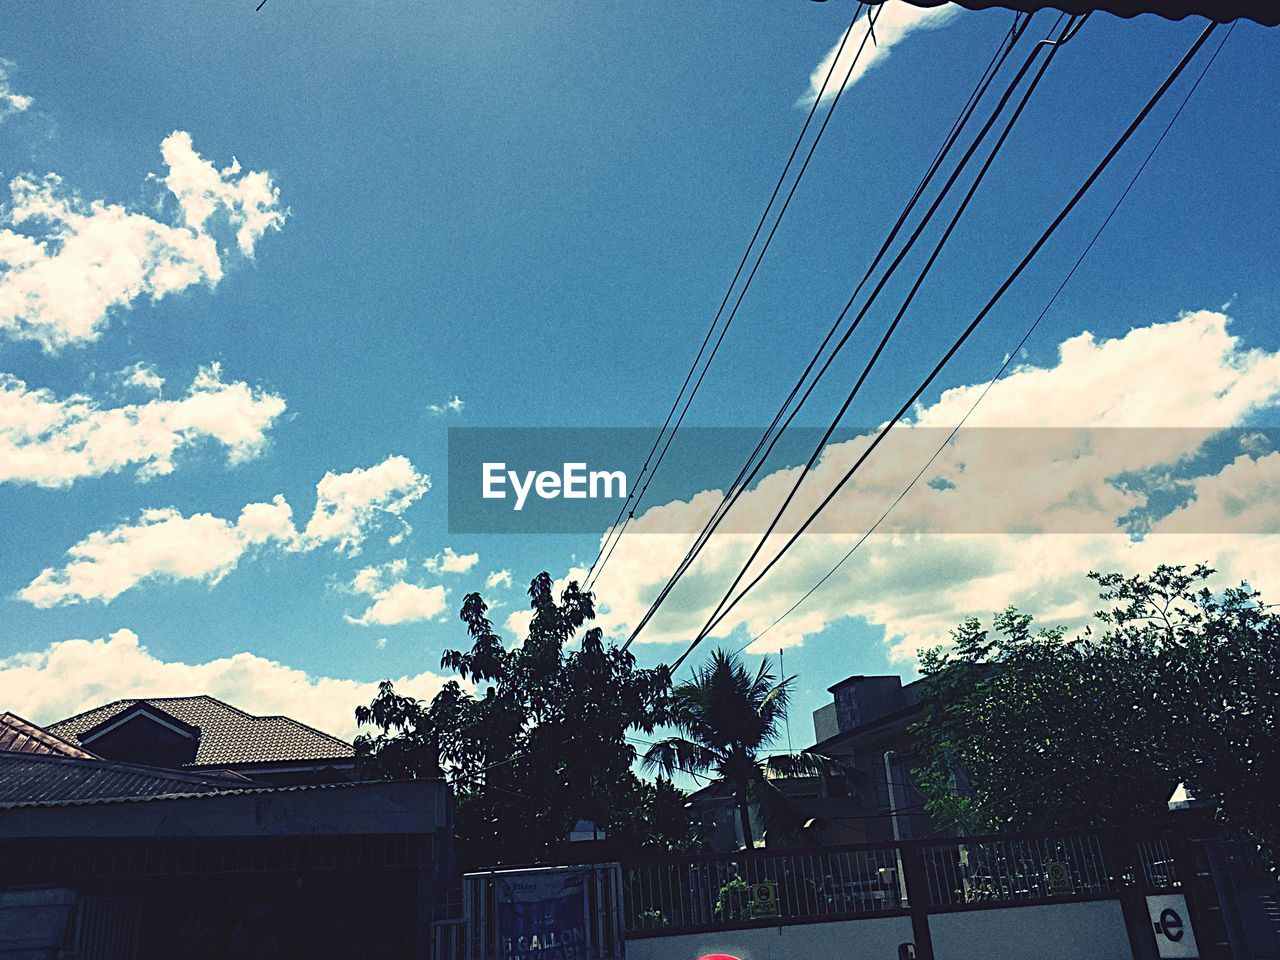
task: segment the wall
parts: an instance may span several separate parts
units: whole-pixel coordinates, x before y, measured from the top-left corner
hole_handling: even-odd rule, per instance
[[[930,926],[936,960],[1133,960],[1119,901],[1106,900],[977,910],[931,915]]]
[[[626,960],[693,960],[709,953],[724,953],[743,960],[826,960],[896,960],[898,944],[912,941],[911,921],[906,917],[890,917],[815,924],[800,924],[778,927],[658,937],[626,941]]]
[[[935,960],[1133,960],[1119,902],[1109,900],[964,911],[929,916]],[[914,940],[909,917],[888,917],[709,933],[666,936],[627,940],[626,960],[693,960],[706,954],[721,953],[747,960],[896,960],[898,944]]]

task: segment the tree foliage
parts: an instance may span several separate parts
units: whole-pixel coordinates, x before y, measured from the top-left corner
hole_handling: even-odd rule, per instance
[[[738,807],[743,836],[747,846],[755,845],[750,820],[750,805],[757,802],[779,830],[785,831],[795,826],[788,823],[789,804],[769,781],[769,771],[785,775],[821,774],[828,768],[825,759],[811,754],[761,756],[763,751],[778,739],[787,709],[794,677],[779,679],[772,673],[770,660],[766,657],[753,677],[737,655],[716,649],[709,662],[697,670],[695,677],[676,686],[672,694],[668,720],[680,733],[655,742],[646,752],[643,763],[670,776],[676,769],[699,775],[710,772],[732,790]]]
[[[441,665],[457,674],[428,704],[399,695],[389,681],[382,682],[376,699],[356,710],[357,720],[377,730],[357,739],[357,753],[369,773],[393,778],[445,776],[456,796],[455,820],[460,860],[472,865],[539,861],[560,843],[579,819],[591,820],[606,831],[615,855],[641,848],[676,849],[689,842],[689,822],[682,793],[668,781],[644,782],[631,770],[638,754],[627,738],[630,730],[650,732],[664,720],[671,683],[666,668],[640,669],[631,654],[605,642],[598,627],[585,630],[575,648],[574,639],[595,614],[592,595],[571,582],[556,601],[548,573],[534,578],[528,591],[533,615],[524,641],[508,647],[494,629],[479,593],[466,596],[460,614],[471,640],[470,650],[445,650]]]
[[[1162,814],[1174,786],[1184,782],[1197,797],[1216,801],[1220,816],[1235,830],[1254,836],[1274,857],[1280,831],[1280,619],[1266,608],[1257,592],[1244,585],[1216,593],[1205,586],[1214,571],[1200,564],[1193,569],[1162,565],[1149,575],[1092,574],[1105,605],[1095,616],[1097,625],[1069,638],[1062,629],[1035,629],[1031,618],[1011,608],[995,618],[993,632],[971,618],[953,631],[954,647],[932,650],[921,659],[929,689],[923,721],[916,728],[924,763],[917,776],[929,810],[940,820],[973,830],[1099,826],[1134,823]]]

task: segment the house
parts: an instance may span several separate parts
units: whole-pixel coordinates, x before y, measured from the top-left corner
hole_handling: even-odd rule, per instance
[[[946,831],[923,810],[923,799],[915,787],[914,771],[919,761],[909,727],[923,719],[923,701],[927,690],[922,679],[904,685],[900,677],[854,675],[829,688],[833,701],[814,712],[815,744],[808,750],[839,761],[849,770],[857,803],[856,817],[867,842],[896,839],[916,839]]]
[[[192,696],[118,700],[51,724],[43,732],[49,737],[104,759],[193,772],[230,772],[260,783],[283,785],[336,782],[353,779],[355,772],[354,748],[345,741],[285,716],[255,716],[208,695]]]
[[[452,873],[452,813],[448,790],[442,780],[313,783],[286,785],[256,783],[234,773],[149,766],[41,749],[0,751],[0,958],[99,957],[122,960],[296,957],[383,960],[429,957],[430,923]]]
[[[0,752],[61,756],[84,759],[94,759],[93,754],[69,742],[51,734],[46,730],[11,712],[0,713]]]

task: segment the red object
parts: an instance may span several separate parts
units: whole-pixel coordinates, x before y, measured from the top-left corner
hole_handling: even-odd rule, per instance
[[[711,954],[699,957],[697,960],[739,960],[739,958],[724,954]]]

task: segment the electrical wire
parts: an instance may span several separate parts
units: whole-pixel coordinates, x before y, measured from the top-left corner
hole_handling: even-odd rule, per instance
[[[761,571],[726,605],[724,599],[717,607],[718,613],[713,616],[694,639],[684,653],[672,665],[673,672],[692,651],[763,578],[808,528],[825,507],[831,502],[847,482],[929,386],[945,366],[1018,278],[1157,105],[1218,26],[1211,22],[1199,36],[1133,120],[1015,268],[899,410],[878,433],[867,448],[816,508]]]
[[[1160,135],[1102,223],[1037,317],[1033,321],[971,406],[938,448],[901,492],[868,530],[858,539],[847,553],[816,583],[790,607],[737,651],[741,652],[759,640],[812,596],[862,545],[873,534],[913,488],[952,441],[1025,345],[1076,273],[1121,207],[1174,126],[1228,40],[1235,26],[1233,22]]]
[[[758,473],[780,437],[794,419],[836,357],[848,342],[853,333],[887,283],[921,235],[962,173],[997,121],[1034,62],[1041,47],[1047,41],[1042,41],[1030,53],[1007,88],[990,116],[974,139],[904,246],[895,257],[863,306],[797,404],[769,442],[764,456],[749,473],[747,484]],[[726,501],[704,528],[691,548],[636,626],[624,647],[630,644],[649,621],[678,581],[690,567],[728,511],[746,489],[746,483],[736,485],[726,497]],[[824,348],[852,307],[863,284],[874,270],[874,262],[837,318],[833,329],[797,385],[801,385]],[[1025,94],[1017,109],[1018,115],[1043,72],[1043,65],[1031,88]],[[979,175],[979,182],[992,162],[1000,144],[998,144]],[[1011,120],[1001,137],[1001,144],[1013,125]],[[821,450],[819,445],[809,463],[810,468]],[[935,257],[946,240],[945,236],[935,251]],[[1057,46],[1050,46],[1050,54],[1056,51]],[[891,240],[882,249],[882,255]]]
[[[835,55],[753,233],[696,356],[637,476],[637,483],[648,474],[637,494],[629,493],[584,580],[584,590],[588,589],[603,569],[630,521],[670,444],[670,437],[650,471],[649,464],[658,448],[711,339],[747,263],[820,105],[823,101],[840,57],[867,5],[860,1],[837,49]],[[697,381],[676,424],[677,430],[721,343],[766,252],[846,86],[866,44],[865,35],[839,91],[835,95],[768,236],[758,254],[756,261]]]
[[[1073,21],[1069,21],[1058,41],[1054,43],[993,148],[951,219],[935,247],[851,390],[828,426],[767,529],[729,588],[721,604],[725,603],[763,549],[806,479],[812,471],[842,419],[876,365],[970,203],[1054,57],[1071,34]],[[714,619],[720,611],[719,604],[709,619]]]
[[[926,172],[844,307],[746,461],[719,504],[653,603],[655,611],[695,559],[723,518],[742,495],[768,459],[782,432],[791,422],[812,391],[813,384],[779,431],[778,424],[828,346],[857,297],[880,263],[954,144],[1030,21],[1015,18],[1009,32],[1001,41],[974,89]],[[847,333],[815,379],[814,384],[825,374],[835,356],[849,339]],[[920,235],[918,231],[907,243],[908,251]],[[937,206],[923,218],[926,225]],[[639,627],[647,623],[651,613],[647,613]],[[967,162],[971,153],[960,162],[961,169]],[[760,461],[755,460],[763,448],[764,454]]]

